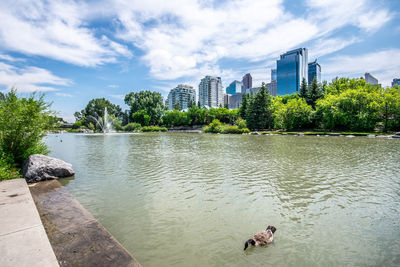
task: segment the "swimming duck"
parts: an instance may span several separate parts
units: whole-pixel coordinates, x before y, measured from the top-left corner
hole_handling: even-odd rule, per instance
[[[244,250],[246,250],[249,245],[250,244],[254,246],[263,246],[272,243],[274,238],[274,234],[277,229],[273,226],[268,226],[267,229],[256,233],[253,238],[254,239],[249,239],[249,240],[245,242]]]

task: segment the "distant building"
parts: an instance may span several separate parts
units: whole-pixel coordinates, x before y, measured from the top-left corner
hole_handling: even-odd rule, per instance
[[[308,52],[307,48],[300,48],[288,52],[281,55],[279,60],[277,60],[277,94],[282,95],[291,94],[299,91],[301,81],[305,78],[307,82],[308,78]]]
[[[226,94],[234,95],[238,93],[241,93],[242,83],[242,82],[236,80],[232,82],[226,89]]]
[[[225,104],[227,104],[229,109],[235,109],[239,108],[242,102],[243,93],[239,93],[238,94],[232,95],[225,95],[224,100],[225,98]]]
[[[202,79],[199,85],[199,99],[200,105],[202,105],[212,107],[219,107],[220,105],[224,106],[224,96],[221,78],[220,77],[206,76]]]
[[[400,78],[394,78],[391,84],[393,88],[394,85],[399,85],[400,87]]]
[[[270,95],[275,96],[277,96],[277,81],[275,80],[273,80],[269,83],[268,83],[265,85]]]
[[[247,74],[243,76],[242,81],[242,93],[244,93],[247,89],[252,88],[252,77],[250,73],[247,73]]]
[[[370,84],[374,85],[378,85],[378,79],[377,79],[369,73],[365,73],[365,81]]]
[[[277,79],[277,69],[271,69],[271,81],[276,81]]]
[[[179,84],[176,88],[172,89],[168,95],[167,101],[168,109],[172,110],[178,103],[181,110],[189,108],[189,103],[192,101],[194,104],[196,100],[196,92],[194,88],[192,86],[183,84]]]
[[[317,83],[320,83],[321,81],[321,66],[317,63],[316,59],[314,62],[308,63],[308,83],[311,84],[315,77],[317,79]]]

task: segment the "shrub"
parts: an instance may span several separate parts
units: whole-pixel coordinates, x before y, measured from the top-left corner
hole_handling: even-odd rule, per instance
[[[49,118],[51,113],[48,109],[50,105],[45,102],[41,94],[37,99],[34,94],[27,98],[19,98],[16,94],[16,90],[11,90],[0,103],[0,153],[10,160],[20,166],[25,158],[26,159],[29,155],[38,153],[40,154],[44,154],[48,153],[46,145],[42,142],[42,138],[50,127]]]
[[[247,127],[246,122],[244,119],[240,119],[240,117],[235,123],[238,127],[240,129],[246,128]]]
[[[223,128],[221,123],[218,119],[214,119],[208,126],[206,126],[203,128],[204,132],[211,133],[221,133],[223,132]]]
[[[10,159],[7,160],[3,155],[0,155],[0,180],[7,180],[12,179],[19,178],[19,170],[13,167],[11,163],[10,165]]]
[[[130,132],[135,131],[139,131],[141,127],[140,123],[129,123],[123,127],[123,130],[126,131]]]
[[[134,113],[133,113],[132,117],[134,122],[139,123],[143,126],[148,126],[150,122],[151,118],[147,113],[145,110],[141,110]]]
[[[223,129],[223,133],[230,134],[239,134],[248,133],[251,131],[247,128],[239,128],[239,127],[235,125],[231,126],[232,125],[226,125]]]
[[[167,128],[163,127],[155,126],[145,126],[141,128],[141,131],[146,132],[163,132],[167,131]]]

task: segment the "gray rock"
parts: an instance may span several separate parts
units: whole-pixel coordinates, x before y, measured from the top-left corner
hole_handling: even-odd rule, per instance
[[[400,132],[396,132],[395,135],[400,136]]]
[[[31,155],[26,161],[25,159],[22,170],[22,174],[28,183],[41,181],[44,180],[56,179],[60,178],[73,176],[75,174],[71,164],[65,162],[59,159],[54,158],[38,154]]]

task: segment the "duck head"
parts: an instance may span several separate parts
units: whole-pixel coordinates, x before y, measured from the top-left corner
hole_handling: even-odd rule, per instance
[[[275,233],[276,229],[277,231],[276,227],[272,226],[268,226],[266,230],[271,230],[272,233]]]

